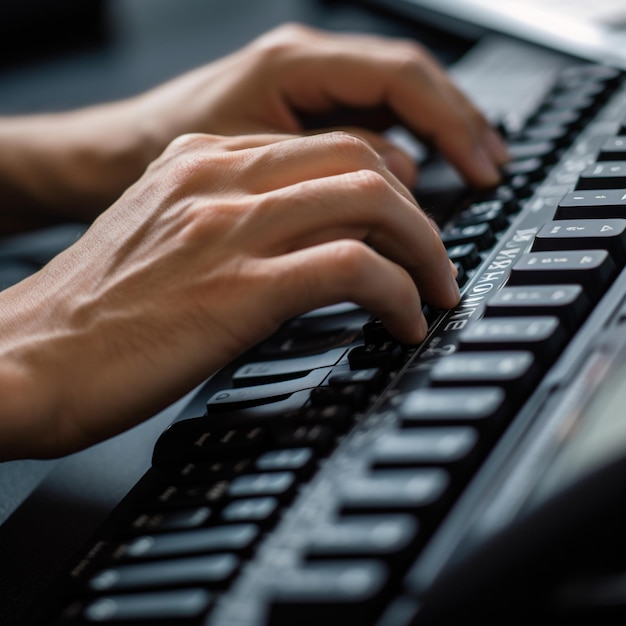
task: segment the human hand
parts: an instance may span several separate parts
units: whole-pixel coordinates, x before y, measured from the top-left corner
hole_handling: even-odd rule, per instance
[[[0,458],[59,455],[83,447],[128,428],[163,408],[238,355],[276,330],[283,321],[313,308],[351,300],[376,314],[401,341],[420,342],[426,331],[421,298],[437,307],[452,307],[460,298],[446,251],[432,225],[402,184],[388,171],[379,155],[364,141],[341,132],[304,137],[261,135],[225,138],[192,134],[176,139],[137,182],[72,246],[33,276],[0,294]]]
[[[485,118],[451,81],[442,67],[422,46],[413,42],[367,35],[331,34],[296,25],[287,25],[275,29],[234,54],[182,76],[144,95],[135,104],[143,126],[148,123],[154,144],[165,144],[178,135],[189,132],[201,132],[231,135],[261,132],[301,133],[305,131],[304,117],[331,115],[347,108],[368,126],[348,129],[368,140],[385,158],[388,165],[403,183],[410,186],[415,180],[415,165],[409,157],[372,129],[391,120],[397,121],[442,152],[473,185],[491,186],[500,179],[497,168],[508,160],[504,143]]]

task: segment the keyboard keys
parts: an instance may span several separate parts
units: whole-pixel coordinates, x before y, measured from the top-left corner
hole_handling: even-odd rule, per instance
[[[626,161],[626,136],[618,136],[616,137],[609,137],[603,144],[597,157],[598,161]]]
[[[261,385],[304,376],[313,370],[336,365],[346,352],[343,347],[318,354],[277,360],[249,363],[238,368],[233,375],[232,380],[235,386]]]
[[[209,507],[200,507],[171,511],[163,511],[151,513],[143,513],[137,516],[133,521],[130,529],[134,532],[147,532],[166,531],[190,529],[198,528],[202,526],[211,518],[212,512]]]
[[[106,569],[101,571],[91,578],[88,584],[91,590],[98,592],[112,592],[187,586],[205,586],[222,585],[228,582],[235,573],[240,563],[236,556],[229,554],[220,554],[207,556],[128,565],[122,565]]]
[[[581,285],[561,285],[543,286],[508,286],[501,289],[487,301],[484,314],[485,318],[513,316],[556,316],[567,331],[571,333],[579,328],[591,309],[591,305]]]
[[[580,190],[568,193],[560,200],[554,219],[598,219],[626,218],[626,189],[599,189],[597,190]]]
[[[452,227],[441,233],[441,238],[446,248],[471,243],[475,244],[479,251],[483,251],[491,247],[495,242],[495,237],[492,229],[489,224],[481,223],[482,224],[471,225],[460,227]]]
[[[222,520],[226,522],[253,522],[259,524],[265,524],[273,521],[279,510],[279,501],[273,497],[255,497],[236,500],[227,505],[223,510],[221,514]]]
[[[608,250],[618,266],[622,265],[626,257],[626,219],[582,219],[578,220],[562,220],[545,223],[535,237],[531,251],[602,249]]]
[[[467,270],[475,268],[476,266],[480,264],[481,260],[478,249],[474,243],[470,243],[466,244],[456,245],[447,249],[448,255],[451,261],[460,263],[463,268]]]
[[[296,485],[295,475],[290,472],[274,472],[272,473],[263,473],[240,476],[234,479],[230,484],[227,491],[227,495],[232,498],[262,496],[273,496],[279,498],[289,497]]]
[[[448,428],[426,428],[407,431],[400,431],[384,434],[374,442],[370,450],[366,453],[368,461],[373,468],[380,468],[432,466],[452,467],[462,465],[467,465],[476,451],[479,442],[477,430],[467,427],[450,427]]]
[[[207,402],[207,409],[209,413],[237,410],[252,406],[270,403],[281,400],[298,391],[314,388],[319,385],[330,372],[331,368],[321,368],[312,371],[304,376],[280,382],[221,390],[213,394]]]
[[[128,560],[150,559],[216,552],[238,552],[245,551],[251,548],[259,533],[257,526],[250,524],[240,524],[228,526],[221,526],[185,532],[178,532],[159,535],[146,535],[123,544],[115,551],[114,558]]]
[[[586,168],[580,173],[576,187],[577,190],[626,189],[626,161],[607,161],[599,163],[593,164]]]
[[[521,317],[485,318],[468,327],[460,336],[459,349],[465,351],[479,350],[518,349],[529,350],[541,361],[548,364],[558,355],[564,346],[568,337],[558,317],[539,316],[535,317]]]
[[[580,284],[591,300],[595,302],[606,290],[616,273],[616,266],[606,250],[580,250],[578,251],[543,252],[533,252],[522,255],[513,267],[508,280],[508,285],[543,285],[564,283],[569,284]]]
[[[385,558],[385,560],[397,559],[417,541],[419,524],[416,519],[410,515],[394,514],[392,515],[362,515],[343,518],[315,529],[308,539],[305,546],[305,555],[307,559],[366,558],[371,557]]]
[[[402,397],[397,408],[401,427],[406,428],[413,428],[434,425],[438,426],[447,425],[469,425],[484,432],[500,424],[508,415],[505,390],[500,387],[477,387],[453,388],[426,388],[411,392]]]
[[[441,469],[393,469],[378,470],[365,475],[342,480],[339,506],[342,513],[373,513],[385,511],[404,512],[416,512],[438,503],[444,495],[449,485],[449,475]]]
[[[436,363],[430,373],[430,381],[433,386],[467,386],[476,385],[499,386],[504,387],[512,396],[523,397],[532,387],[540,373],[536,360],[532,353],[527,351],[505,351],[503,352],[466,352],[458,353],[447,356]]]
[[[167,591],[139,594],[118,595],[99,598],[87,605],[82,616],[86,624],[182,624],[193,623],[208,611],[212,604],[213,596],[207,591],[203,589],[186,589],[188,590]]]
[[[328,561],[317,561],[304,564],[280,578],[271,590],[268,626],[318,626],[322,624],[348,624],[358,626],[371,623],[372,614],[378,608],[389,579],[389,574],[385,565],[377,560],[362,560]]]

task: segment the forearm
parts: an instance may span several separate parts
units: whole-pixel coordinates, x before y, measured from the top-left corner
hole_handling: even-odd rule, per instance
[[[113,202],[125,188],[140,176],[148,162],[158,155],[159,149],[150,141],[148,132],[143,132],[141,116],[135,112],[133,100],[70,112],[29,116],[0,118],[0,195],[3,199],[3,225],[11,224],[11,220],[43,220],[56,217],[89,221]]]

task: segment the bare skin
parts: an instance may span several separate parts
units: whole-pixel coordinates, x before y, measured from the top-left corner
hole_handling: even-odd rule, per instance
[[[405,187],[417,173],[409,159],[374,131],[331,132],[302,136],[296,112],[323,112],[338,104],[363,107],[389,106],[412,130],[429,137],[474,184],[491,185],[507,155],[497,136],[424,51],[412,44],[355,36],[331,36],[293,26],[269,33],[240,52],[133,99],[73,113],[0,122],[0,143],[8,143],[20,157],[13,166],[0,160],[0,187],[16,209],[55,212],[61,205],[83,218],[91,218],[107,206],[83,238],[30,278],[0,294],[0,459],[57,456],[85,447],[128,428],[166,406],[222,366],[278,328],[284,320],[314,308],[348,300],[373,311],[402,342],[417,343],[426,335],[421,300],[442,308],[453,307],[460,296],[440,237]],[[41,174],[33,181],[24,168],[34,160]],[[58,141],[61,130],[67,130],[65,143]],[[87,216],[78,209],[90,206]]]

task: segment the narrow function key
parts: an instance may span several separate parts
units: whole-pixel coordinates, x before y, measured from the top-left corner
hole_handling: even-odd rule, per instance
[[[433,425],[439,426],[446,425],[470,425],[484,432],[498,427],[508,416],[506,393],[502,387],[476,387],[456,388],[425,388],[414,391],[401,398],[400,403],[397,409],[400,421],[400,425],[404,428],[411,428]]]
[[[626,256],[626,219],[596,219],[562,220],[545,223],[537,234],[533,243],[532,251],[584,250],[589,249],[606,249],[620,267],[623,263]]]
[[[485,309],[485,318],[494,317],[521,316],[556,316],[570,334],[577,330],[590,311],[591,305],[581,286],[557,284],[546,286],[533,286],[505,287],[501,289],[488,300]]]
[[[474,243],[470,243],[468,244],[464,244],[452,246],[447,249],[448,256],[452,262],[459,263],[466,271],[474,268],[481,263],[481,258],[478,249]]]
[[[490,201],[478,202],[472,204],[461,212],[456,220],[456,226],[461,227],[469,225],[488,224],[494,232],[505,229],[509,224],[509,222],[503,208],[502,202],[495,200]]]
[[[389,573],[383,563],[375,560],[343,560],[338,562],[332,561],[318,561],[306,563],[280,577],[270,591],[269,602],[270,606],[268,626],[319,626],[319,624],[350,624],[350,626],[363,626],[371,623],[372,615],[378,613],[389,578]]]
[[[616,267],[609,254],[606,250],[582,250],[578,251],[544,252],[533,252],[522,255],[512,268],[508,281],[508,285],[531,285],[580,284],[592,301],[596,301],[605,292],[616,273]]]
[[[464,351],[508,349],[528,350],[534,353],[538,359],[546,363],[551,363],[560,352],[567,341],[567,335],[558,318],[551,316],[540,316],[536,317],[521,317],[483,318],[462,332],[459,342],[459,348]]]
[[[395,341],[388,341],[381,344],[371,344],[355,347],[349,352],[348,357],[351,369],[355,370],[377,368],[388,371],[394,369],[400,365],[402,358],[403,351],[401,346]]]
[[[260,471],[266,472],[273,471],[288,471],[296,473],[296,475],[308,475],[313,468],[315,460],[314,454],[312,448],[294,448],[290,449],[268,451],[259,456],[255,462],[255,467]]]
[[[279,511],[280,505],[279,501],[275,498],[271,497],[256,497],[235,500],[229,504],[222,510],[221,517],[224,522],[252,522],[265,525],[272,523],[275,519]]]
[[[128,560],[149,559],[215,552],[238,552],[250,549],[257,538],[259,533],[257,526],[252,524],[241,524],[237,525],[215,527],[192,531],[143,536],[121,545],[114,553],[114,558]]]
[[[472,352],[458,353],[447,356],[438,361],[430,372],[431,384],[435,386],[460,386],[483,385],[505,387],[511,396],[522,397],[531,389],[540,374],[539,369],[536,365],[536,360],[531,352],[525,351],[506,351],[504,352]]]
[[[143,533],[148,532],[167,531],[200,528],[210,519],[212,513],[210,508],[201,506],[200,507],[170,511],[163,511],[140,514],[134,519],[129,528],[130,532],[139,532]]]
[[[343,518],[317,528],[311,533],[305,547],[305,556],[310,559],[365,558],[372,557],[383,558],[387,561],[399,558],[416,542],[418,535],[418,524],[416,519],[409,515],[396,514],[384,516],[365,515]]]
[[[597,190],[580,190],[568,193],[560,200],[554,219],[589,219],[626,218],[626,190],[620,189],[601,189]]]
[[[597,158],[598,161],[626,161],[626,136],[619,136],[615,137],[610,137],[606,139],[601,148]]]
[[[448,248],[452,246],[470,243],[474,243],[479,251],[483,251],[491,247],[495,242],[495,236],[489,224],[482,223],[482,224],[464,226],[462,227],[455,227],[448,229],[441,234],[441,238],[445,246]]]
[[[626,161],[606,161],[590,165],[582,171],[577,182],[576,189],[585,190],[620,189],[626,189]]]
[[[359,477],[342,479],[339,500],[341,513],[374,513],[384,511],[407,512],[416,512],[439,503],[447,490],[449,483],[449,476],[444,470],[427,468],[420,469],[393,469],[377,470]]]
[[[236,556],[229,554],[215,555],[128,565],[122,565],[100,571],[89,580],[88,587],[95,592],[105,592],[132,591],[171,587],[224,585],[229,582],[239,567],[239,560]]]
[[[367,461],[375,468],[434,466],[458,467],[468,465],[474,456],[478,445],[478,432],[470,427],[450,427],[448,428],[428,428],[392,433],[387,433],[378,438],[366,454]]]
[[[277,498],[286,498],[292,494],[296,484],[295,474],[289,472],[269,472],[240,476],[234,479],[230,484],[227,490],[227,495],[232,498],[263,496],[273,496]]]
[[[88,624],[155,624],[159,623],[182,624],[194,623],[210,609],[214,598],[208,591],[201,589],[188,589],[186,590],[164,591],[140,594],[116,595],[99,598],[87,605],[82,616],[84,622]]]

